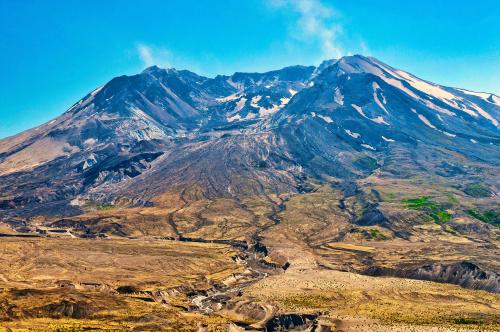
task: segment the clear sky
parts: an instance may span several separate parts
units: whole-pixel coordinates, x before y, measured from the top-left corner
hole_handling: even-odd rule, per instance
[[[87,93],[118,75],[135,73],[152,64],[191,70],[203,75],[230,74],[236,71],[264,71],[295,64],[317,64],[323,59],[358,53],[374,56],[392,66],[406,70],[420,77],[440,84],[500,94],[500,0],[421,0],[417,1],[373,0],[161,0],[0,0],[0,138],[11,135],[54,118]]]

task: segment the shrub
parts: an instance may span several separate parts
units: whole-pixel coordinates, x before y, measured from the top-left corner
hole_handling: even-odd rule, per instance
[[[493,225],[497,227],[500,227],[500,212],[497,212],[493,210],[489,210],[484,212],[484,213],[477,209],[470,209],[466,211],[468,215],[469,215],[474,218],[483,222]]]
[[[485,185],[481,183],[472,183],[467,185],[463,191],[468,195],[477,198],[490,197],[492,194],[491,190]]]

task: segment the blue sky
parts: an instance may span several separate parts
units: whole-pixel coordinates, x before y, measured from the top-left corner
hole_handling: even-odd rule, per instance
[[[264,71],[294,64],[317,64],[323,59],[358,53],[372,55],[391,65],[408,71],[420,77],[440,84],[500,94],[500,1],[496,0],[422,0],[418,1],[376,0],[339,1],[335,0],[172,0],[168,1],[86,0],[0,0],[0,138],[11,135],[54,118],[87,93],[118,75],[133,74],[154,63],[164,67],[186,68],[204,75],[229,74],[235,71]]]

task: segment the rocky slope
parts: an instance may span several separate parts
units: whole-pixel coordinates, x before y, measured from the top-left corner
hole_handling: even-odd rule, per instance
[[[197,186],[203,195],[214,197],[259,194],[268,189],[279,192],[298,191],[302,180],[308,177],[323,179],[332,176],[339,178],[361,178],[367,176],[397,155],[427,151],[437,159],[453,164],[459,157],[497,167],[500,138],[499,124],[500,98],[495,95],[439,86],[387,65],[373,58],[353,56],[326,62],[317,68],[297,66],[264,73],[236,73],[231,76],[203,77],[189,71],[152,67],[137,75],[118,77],[87,95],[59,117],[41,126],[2,140],[0,144],[0,186],[3,196],[0,201],[3,216],[63,215],[80,213],[80,204],[86,200],[96,200],[111,203],[123,195],[135,204],[143,204],[164,192]],[[436,169],[437,164],[425,169]]]

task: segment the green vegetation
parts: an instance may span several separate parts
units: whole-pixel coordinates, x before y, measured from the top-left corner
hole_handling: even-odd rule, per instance
[[[435,223],[440,224],[445,223],[452,219],[452,217],[445,209],[443,205],[436,202],[432,200],[427,196],[420,196],[422,197],[415,198],[403,199],[402,202],[405,203],[408,209],[416,210],[425,212]]]
[[[380,166],[377,161],[377,160],[368,156],[363,156],[365,157],[358,158],[354,163],[355,166],[363,171],[372,172]]]
[[[113,204],[109,203],[105,203],[103,204],[97,209],[102,210],[110,210],[115,208],[115,206]]]
[[[115,208],[116,207],[114,204],[108,203],[101,203],[94,201],[86,201],[84,205],[85,208],[95,210],[110,210]]]
[[[430,197],[426,196],[420,196],[422,197],[415,198],[403,199],[402,202],[406,204],[407,204],[407,208],[419,210],[420,208],[427,207],[432,207],[436,204],[430,200]]]
[[[470,209],[466,211],[468,215],[469,215],[474,218],[481,221],[492,225],[498,227],[500,227],[500,212],[497,212],[493,210],[489,210],[484,212],[482,212],[478,209]]]
[[[482,323],[483,322],[477,319],[471,318],[459,317],[461,318],[454,319],[454,323],[457,324],[472,324],[477,325]]]
[[[471,183],[467,185],[463,191],[468,195],[477,198],[490,197],[492,194],[491,190],[485,185],[481,183],[475,182],[477,183]]]
[[[388,238],[387,236],[382,233],[377,229],[360,229],[354,228],[349,232],[354,233],[358,233],[362,234],[363,237],[368,239],[383,240],[387,240]]]
[[[457,204],[457,206],[460,202],[455,196],[455,195],[451,194],[451,193],[447,195],[447,197],[448,201],[452,204]]]
[[[86,201],[84,205],[83,206],[88,209],[92,209],[104,211],[111,210],[115,208],[115,205],[110,203],[101,203],[94,201]]]

